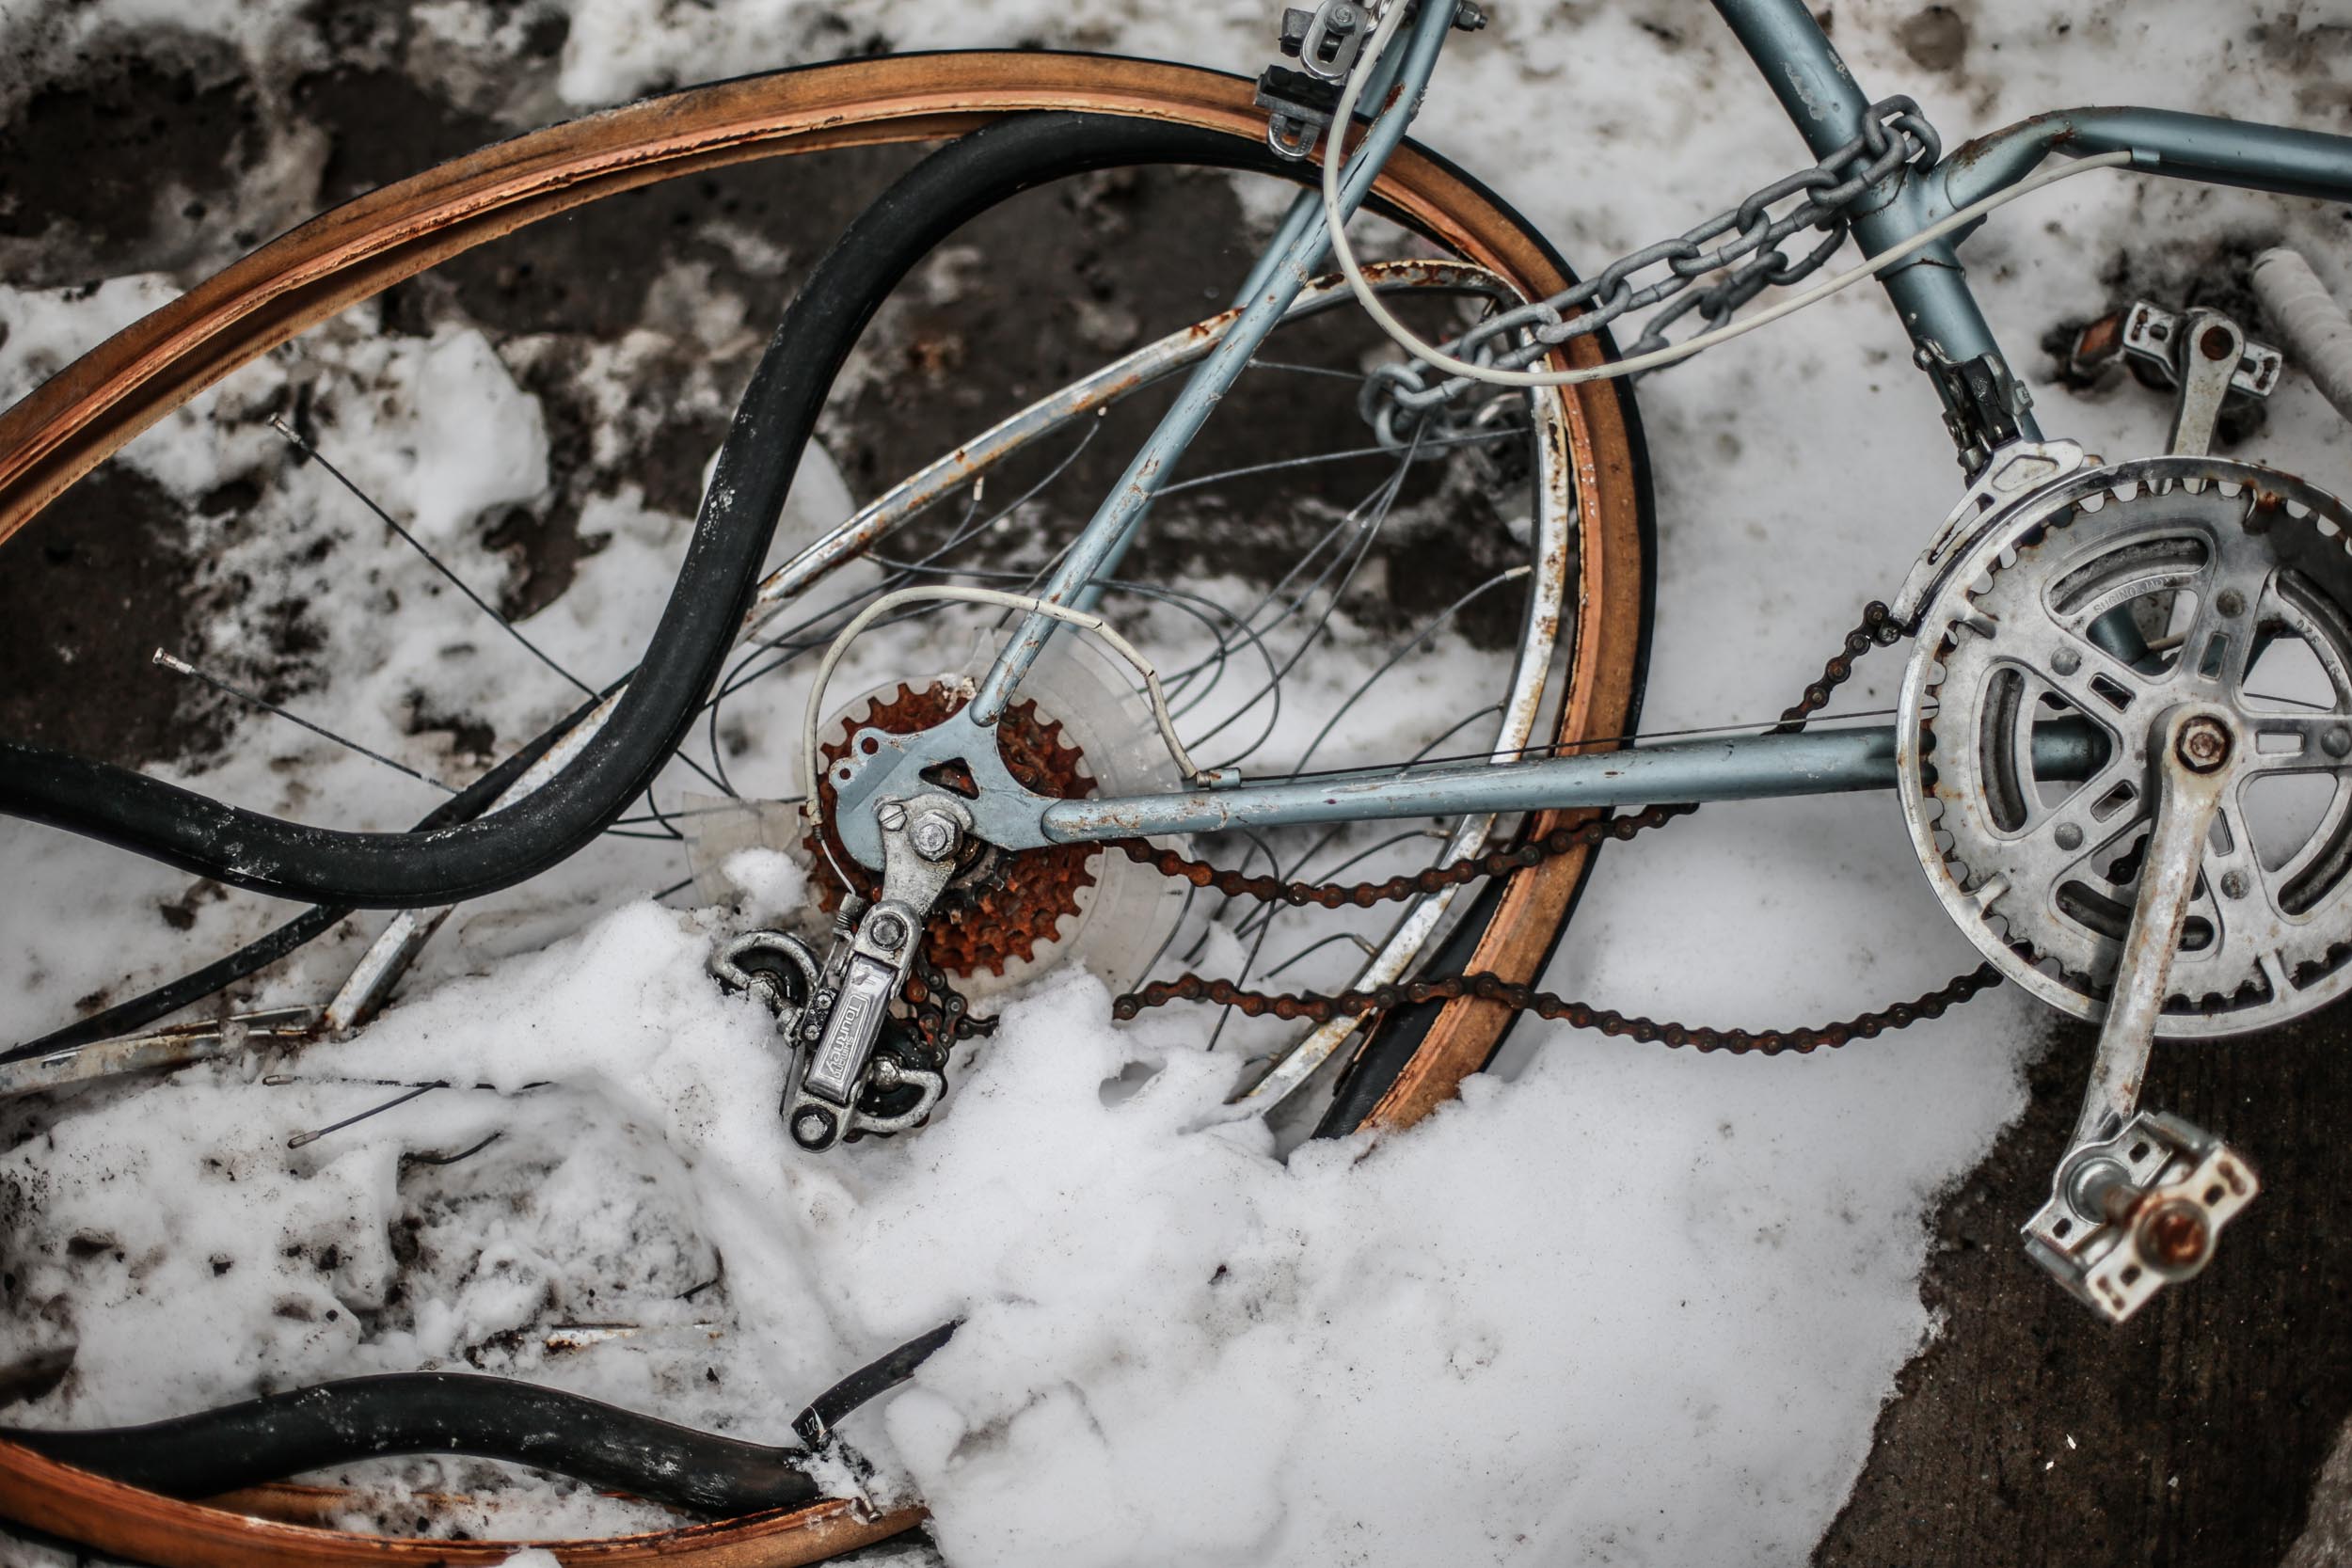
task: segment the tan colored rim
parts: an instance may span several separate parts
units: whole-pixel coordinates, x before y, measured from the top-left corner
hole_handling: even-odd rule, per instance
[[[921,1520],[919,1508],[866,1516],[853,1502],[837,1500],[672,1530],[586,1541],[495,1542],[404,1539],[358,1535],[166,1497],[56,1462],[16,1444],[0,1441],[0,1514],[107,1554],[178,1568],[316,1568],[323,1564],[374,1568],[487,1568],[530,1544],[552,1551],[563,1563],[609,1568],[656,1562],[686,1568],[796,1568],[904,1531]],[[278,1488],[238,1497],[241,1507],[268,1507]],[[289,1509],[323,1513],[316,1499],[301,1499],[289,1488]]]
[[[851,61],[692,88],[514,138],[359,198],[289,232],[97,346],[0,417],[0,543],[137,434],[241,365],[395,282],[505,233],[603,197],[726,164],[839,148],[944,139],[1017,111],[1071,110],[1163,119],[1257,141],[1264,130],[1248,81],[1182,65],[1090,55],[976,51]],[[405,1542],[340,1533],[160,1497],[0,1443],[0,1513],[48,1532],[167,1567],[495,1562],[522,1544]],[[1616,391],[1603,384],[1566,389],[1565,409],[1581,515],[1575,635],[1558,738],[1587,742],[1622,733],[1634,692],[1645,603],[1644,550],[1635,457]],[[702,1568],[805,1563],[911,1527],[919,1510],[865,1521],[845,1502],[647,1536],[542,1544],[566,1563],[674,1562]],[[1567,286],[1541,245],[1486,193],[1408,145],[1388,165],[1375,194],[1438,240],[1538,298]],[[1438,1104],[1485,1062],[1509,1017],[1493,1003],[1450,1003],[1372,1118],[1381,1127],[1406,1126]],[[1514,875],[1475,963],[1515,983],[1532,981],[1591,861],[1587,850]],[[1553,356],[1563,365],[1598,362],[1598,343],[1580,337]],[[1548,814],[1538,831],[1594,814]]]

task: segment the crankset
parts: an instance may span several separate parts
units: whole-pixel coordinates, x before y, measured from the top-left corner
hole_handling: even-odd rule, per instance
[[[1898,720],[1899,785],[1914,845],[1945,908],[1999,973],[2061,1010],[2102,1022],[2090,1088],[2047,1202],[2023,1227],[2028,1253],[2080,1298],[2115,1323],[2209,1261],[2220,1230],[2259,1191],[2249,1164],[2212,1133],[2137,1103],[2153,1041],[2233,1036],[2305,1016],[2352,987],[2352,508],[2290,474],[2206,454],[2223,397],[2275,383],[2276,356],[2210,311],[2174,319],[2146,307],[2131,312],[2141,341],[2177,344],[2172,452],[2109,466],[2067,442],[2013,441],[1990,451],[1970,494],[1907,584],[1895,612],[1916,635]],[[2045,770],[2035,744],[2059,733],[2090,740],[2090,767]]]

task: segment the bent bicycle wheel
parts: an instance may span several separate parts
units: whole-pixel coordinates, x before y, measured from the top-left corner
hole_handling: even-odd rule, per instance
[[[823,846],[728,798],[788,794],[788,716],[840,610],[910,573],[1023,586],[1100,497],[1247,265],[1247,245],[1160,265],[1154,293],[1120,271],[1203,229],[1163,214],[1230,195],[1228,174],[1293,179],[1265,150],[1247,83],[1178,66],[1027,54],[886,57],[697,88],[505,143],[358,199],[294,231],[112,338],[0,419],[0,539],[140,433],[258,357],[427,269],[604,197],[773,156],[934,140],[1031,113],[1075,115],[1036,178],[1071,178],[979,220],[1034,231],[1041,213],[1065,225],[1046,249],[1088,257],[1078,306],[1038,331],[1035,298],[991,299],[985,245],[960,234],[885,315],[833,405],[847,486],[886,499],[900,474],[946,455],[935,509],[907,515],[774,604],[700,715],[699,784],[675,775],[634,829],[726,844],[755,840],[818,863]],[[1354,375],[1374,342],[1327,288],[1275,336],[1194,454],[1102,609],[1161,663],[1195,752],[1256,772],[1599,740],[1626,732],[1637,699],[1648,599],[1646,493],[1629,398],[1614,384],[1575,388],[1386,451],[1354,423]],[[1334,935],[1119,891],[1100,855],[999,870],[983,919],[933,934],[956,983],[982,992],[1071,957],[1131,976],[1201,951],[1243,954],[1249,974],[1326,987],[1374,968],[1453,961],[1522,981],[1541,969],[1590,866],[1584,855],[1547,862],[1452,910],[1438,899]],[[0,1498],[24,1524],[155,1562],[427,1560],[386,1539],[283,1524],[265,1531],[235,1510],[146,1496],[133,1508],[101,1478],[63,1478],[29,1454],[0,1449]],[[1375,207],[1419,239],[1381,277],[1433,324],[1562,287],[1565,271],[1523,223],[1447,166],[1409,147],[1383,177]],[[1328,1125],[1408,1123],[1489,1058],[1510,1015],[1468,1001],[1377,1022]],[[948,705],[994,630],[984,617],[941,613],[859,651],[835,687],[825,744],[859,721],[925,722]],[[1028,765],[1076,792],[1122,776],[1121,694],[1074,649],[1042,676],[1020,722]],[[1402,840],[1389,832],[1195,847],[1230,863],[1257,852],[1286,876],[1380,875],[1454,857],[1493,825],[1445,823]],[[851,1528],[836,1505],[800,1524],[772,1518],[696,1528],[657,1548],[685,1561],[803,1561],[905,1523],[894,1514]],[[1236,1026],[1231,1042],[1302,1083],[1351,1033],[1336,1024],[1305,1040]],[[316,401],[278,406],[317,453],[368,475]],[[651,1545],[558,1544],[564,1560],[620,1560]],[[1041,363],[1007,376],[989,363],[1017,343]],[[1011,423],[1021,436],[977,462],[977,437]],[[1581,363],[1602,352],[1588,340],[1564,352]]]

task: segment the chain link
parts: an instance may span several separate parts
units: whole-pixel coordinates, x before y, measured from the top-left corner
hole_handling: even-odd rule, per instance
[[[1133,839],[1112,841],[1105,846],[1122,850],[1130,860],[1231,898],[1245,897],[1299,907],[1313,904],[1328,909],[1374,905],[1438,892],[1483,878],[1506,875],[1611,839],[1621,841],[1699,808],[1688,803],[1647,807],[1639,813],[1569,828],[1558,828],[1540,839],[1381,881],[1352,884],[1315,884],[1221,868]]]
[[[995,1033],[997,1018],[971,1016],[966,999],[953,988],[945,972],[930,959],[927,942],[918,946],[912,972],[901,992],[919,1034],[944,1071],[950,1049],[957,1042]]]
[[[1622,256],[1594,277],[1540,301],[1496,314],[1472,326],[1448,348],[1454,356],[1499,368],[1522,369],[1564,342],[1599,331],[1631,312],[1663,305],[1626,352],[1629,357],[1668,348],[1667,329],[1695,309],[1711,330],[1765,289],[1801,282],[1824,265],[1845,241],[1854,204],[1911,163],[1932,166],[1941,157],[1940,139],[1913,99],[1898,95],[1870,105],[1858,135],[1810,167],[1783,177],[1684,233]],[[1403,448],[1422,418],[1456,397],[1472,383],[1464,376],[1429,384],[1429,366],[1411,360],[1379,367],[1366,377],[1362,413],[1387,446]],[[1806,228],[1822,230],[1821,241],[1792,258],[1779,246]],[[1663,266],[1664,275],[1637,285],[1635,276]],[[1697,279],[1724,269],[1724,277],[1702,289]],[[1792,198],[1803,198],[1777,216],[1770,209]]]
[[[1414,1004],[1473,997],[1607,1035],[1712,1052],[1770,1054],[1836,1047],[1936,1016],[1999,981],[1998,971],[1988,963],[1915,999],[1829,1024],[1764,1031],[1693,1026],[1601,1008],[1479,973],[1336,992],[1268,993],[1189,973],[1171,982],[1155,982],[1114,999],[1113,1016],[1129,1021],[1145,1009],[1182,1000],[1236,1006],[1248,1015],[1322,1022]],[[1629,816],[1553,830],[1540,839],[1378,882],[1317,884],[1225,870],[1133,839],[1114,843],[1132,860],[1225,895],[1296,906],[1359,907],[1427,894],[1484,877],[1504,875],[1611,840],[1623,841],[1699,809],[1694,803],[1651,806]],[[1799,702],[1784,711],[1773,734],[1799,731],[1852,674],[1853,663],[1873,647],[1894,644],[1902,635],[1886,604],[1874,600]]]
[[[1113,1016],[1132,1020],[1141,1009],[1175,1001],[1199,1001],[1239,1007],[1245,1014],[1319,1022],[1414,1004],[1473,998],[1613,1037],[1629,1037],[1640,1042],[1743,1054],[1805,1053],[1904,1028],[1923,1018],[1934,1018],[2000,981],[1998,970],[1988,962],[1914,1000],[1867,1011],[1848,1021],[1780,1030],[1719,1029],[1626,1014],[1541,991],[1483,972],[1335,993],[1264,993],[1189,974],[1173,982],[1155,982],[1117,1000]]]

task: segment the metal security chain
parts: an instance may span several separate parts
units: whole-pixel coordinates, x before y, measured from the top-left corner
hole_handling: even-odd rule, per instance
[[[1522,369],[1564,342],[1599,331],[1631,312],[1663,304],[1626,352],[1630,356],[1668,348],[1667,329],[1694,309],[1712,329],[1766,288],[1793,285],[1820,269],[1845,242],[1854,204],[1911,163],[1931,166],[1941,158],[1941,141],[1913,99],[1897,95],[1871,105],[1859,135],[1812,166],[1770,183],[1723,213],[1677,236],[1631,252],[1583,282],[1539,301],[1488,317],[1463,334],[1448,350],[1457,357],[1507,369]],[[1459,376],[1430,385],[1428,366],[1409,361],[1379,367],[1366,379],[1363,411],[1384,442],[1395,446],[1407,441],[1419,418],[1457,397],[1471,382]],[[1811,249],[1790,258],[1778,248],[1789,237],[1814,227],[1824,236]],[[1638,287],[1633,276],[1661,265],[1665,275]],[[1772,207],[1800,195],[1804,198],[1776,216]],[[1697,280],[1724,268],[1725,276],[1702,288]]]
[[[1692,1026],[1600,1008],[1477,973],[1335,993],[1266,993],[1191,974],[1115,998],[1113,1016],[1128,1021],[1144,1009],[1184,1000],[1236,1006],[1247,1014],[1320,1022],[1412,1004],[1472,997],[1611,1035],[1709,1052],[1771,1054],[1836,1047],[1936,1016],[1997,982],[1999,973],[1988,963],[1915,999],[1831,1024],[1765,1031]],[[1631,816],[1552,831],[1540,839],[1380,882],[1319,884],[1242,875],[1131,839],[1115,843],[1132,860],[1227,895],[1297,906],[1359,907],[1431,893],[1485,876],[1505,875],[1612,839],[1622,841],[1699,809],[1685,803],[1649,807]],[[1784,711],[1775,733],[1798,731],[1851,675],[1854,662],[1874,647],[1893,644],[1902,635],[1886,604],[1874,600],[1799,702]]]

